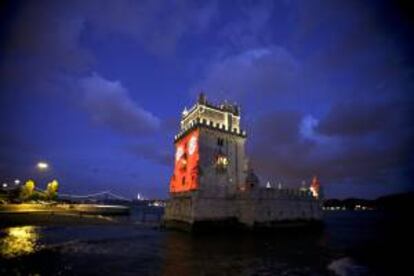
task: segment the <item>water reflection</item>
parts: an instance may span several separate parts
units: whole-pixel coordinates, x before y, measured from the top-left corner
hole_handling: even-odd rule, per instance
[[[39,234],[37,228],[33,226],[21,226],[19,227],[12,227],[4,229],[0,235],[0,256],[7,258],[11,258],[32,253],[36,251],[37,247],[37,242],[39,238]]]
[[[164,258],[161,268],[161,275],[219,275],[228,274],[232,275],[243,274],[253,275],[257,274],[276,275],[287,274],[306,275],[312,272],[323,274],[330,258],[329,253],[323,246],[324,232],[308,232],[304,231],[299,233],[249,233],[213,235],[194,235],[183,233],[167,232],[164,241]]]

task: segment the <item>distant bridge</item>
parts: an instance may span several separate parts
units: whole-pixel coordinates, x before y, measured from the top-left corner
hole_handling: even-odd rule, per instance
[[[62,193],[58,193],[58,197],[62,199],[79,200],[118,200],[127,201],[129,202],[133,200],[127,198],[120,195],[118,195],[108,190],[99,192],[84,195],[70,194]]]

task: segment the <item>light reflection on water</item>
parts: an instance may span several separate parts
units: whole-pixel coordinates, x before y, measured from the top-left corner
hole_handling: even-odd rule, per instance
[[[413,231],[402,231],[402,225],[406,226],[406,222],[377,212],[337,212],[328,214],[325,218],[325,226],[322,232],[308,233],[299,231],[295,233],[253,233],[200,235],[155,229],[136,224],[108,225],[37,227],[26,226],[0,229],[0,275],[75,275],[79,274],[96,275],[225,275],[330,275],[346,270],[351,275],[388,275],[405,274],[392,272],[407,269],[408,262],[402,261],[399,247],[406,244]]]
[[[37,242],[39,238],[39,233],[37,228],[33,226],[22,226],[18,227],[13,227],[7,228],[3,230],[0,236],[0,255],[5,258],[11,258],[29,254],[34,252],[38,249]]]

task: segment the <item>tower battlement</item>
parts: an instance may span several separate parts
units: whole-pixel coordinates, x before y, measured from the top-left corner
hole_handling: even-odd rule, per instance
[[[195,105],[188,110],[185,108],[183,112],[180,124],[181,128],[181,131],[185,131],[187,129],[191,127],[195,124],[202,124],[214,128],[239,134],[245,132],[240,129],[240,108],[235,104],[230,104],[226,102],[216,105],[209,103],[204,95],[201,93]]]
[[[187,124],[182,128],[178,134],[174,136],[174,142],[176,142],[187,135],[188,133],[197,128],[202,127],[208,129],[215,130],[220,132],[238,136],[245,138],[247,137],[247,134],[245,130],[241,130],[240,128],[228,129],[227,129],[223,126],[225,125],[215,124],[208,120],[204,118],[197,118],[188,124]]]

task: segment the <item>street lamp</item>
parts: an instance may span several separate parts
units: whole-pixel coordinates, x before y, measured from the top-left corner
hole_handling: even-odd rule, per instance
[[[15,185],[19,185],[20,184],[20,180],[19,179],[15,179],[14,182]]]
[[[38,162],[37,164],[37,168],[42,171],[47,170],[49,167],[48,163],[44,162]]]
[[[2,186],[3,188],[7,188],[8,184],[7,183],[3,183]]]

